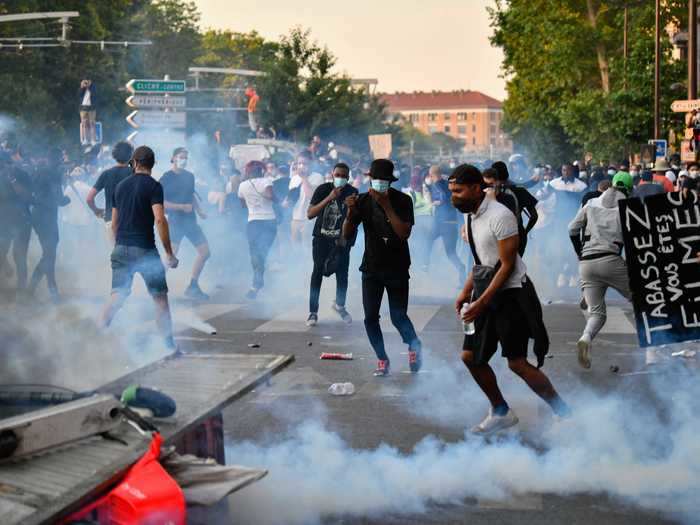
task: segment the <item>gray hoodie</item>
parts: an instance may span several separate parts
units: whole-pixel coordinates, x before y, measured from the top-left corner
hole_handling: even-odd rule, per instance
[[[627,198],[622,192],[612,187],[606,190],[601,196],[588,201],[584,207],[580,208],[576,216],[569,225],[569,233],[571,237],[579,236],[582,230],[584,234],[584,243],[582,253],[583,258],[596,254],[620,254],[623,247],[623,240],[618,205],[619,201]]]

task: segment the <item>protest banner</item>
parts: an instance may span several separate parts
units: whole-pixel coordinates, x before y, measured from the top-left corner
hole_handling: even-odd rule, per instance
[[[697,255],[700,250],[700,208],[697,197],[690,191],[690,198],[684,201],[680,193],[670,193],[651,196],[643,201],[637,198],[621,201],[619,206],[637,329],[640,345],[646,347],[692,340],[700,340],[700,263]]]

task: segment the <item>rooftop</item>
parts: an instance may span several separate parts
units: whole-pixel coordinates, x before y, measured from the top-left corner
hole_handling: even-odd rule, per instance
[[[502,102],[477,91],[465,90],[447,92],[441,91],[424,92],[420,91],[408,93],[401,92],[380,95],[381,99],[387,103],[389,111],[426,110],[434,109],[438,110],[472,108],[487,108],[502,109]]]

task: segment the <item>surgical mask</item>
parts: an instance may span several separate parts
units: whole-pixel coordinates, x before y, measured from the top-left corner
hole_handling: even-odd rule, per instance
[[[371,184],[372,189],[380,193],[385,193],[389,190],[390,182],[385,180],[376,179],[372,179]]]
[[[453,196],[451,199],[452,204],[459,212],[464,214],[471,213],[475,212],[478,207],[478,201],[464,201],[456,199]]]
[[[614,176],[616,174],[615,170],[608,170],[607,173],[610,176]]]
[[[187,159],[185,158],[176,158],[175,161],[175,166],[179,169],[184,169],[187,165]]]
[[[633,171],[630,171],[630,174],[633,178],[638,176],[639,174],[639,172],[635,170],[631,170]]]
[[[334,177],[333,180],[334,187],[338,188],[342,188],[343,187],[348,183],[348,179],[347,179],[343,177]]]
[[[430,178],[426,178],[428,179],[425,179],[424,183],[426,186],[430,186],[432,184],[432,180]]]

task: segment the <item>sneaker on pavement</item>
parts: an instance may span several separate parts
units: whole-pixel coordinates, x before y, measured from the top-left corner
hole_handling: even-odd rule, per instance
[[[208,295],[202,291],[198,284],[190,284],[185,291],[184,294],[187,298],[198,300],[205,301],[209,300],[209,295]]]
[[[310,313],[307,319],[306,324],[307,326],[312,327],[317,325],[318,319],[318,315],[315,313]]]
[[[409,347],[408,356],[410,372],[414,373],[418,373],[422,366],[422,349],[420,345],[413,347]]]
[[[344,306],[339,306],[334,302],[332,305],[332,309],[337,313],[346,324],[352,324],[352,318],[351,316]]]
[[[493,408],[491,408],[486,418],[479,424],[471,428],[470,433],[478,435],[487,436],[514,426],[518,424],[519,420],[511,409],[503,416],[498,416],[493,413]]]
[[[252,300],[256,299],[258,292],[258,290],[254,288],[250,288],[246,294],[246,296],[245,294],[246,299]]]
[[[390,369],[390,364],[389,360],[379,360],[377,366],[377,367],[373,373],[374,377],[384,377],[389,375]]]
[[[589,336],[584,334],[577,343],[578,357],[578,361],[581,367],[585,369],[591,369],[591,359],[590,355],[591,345],[591,340]]]

